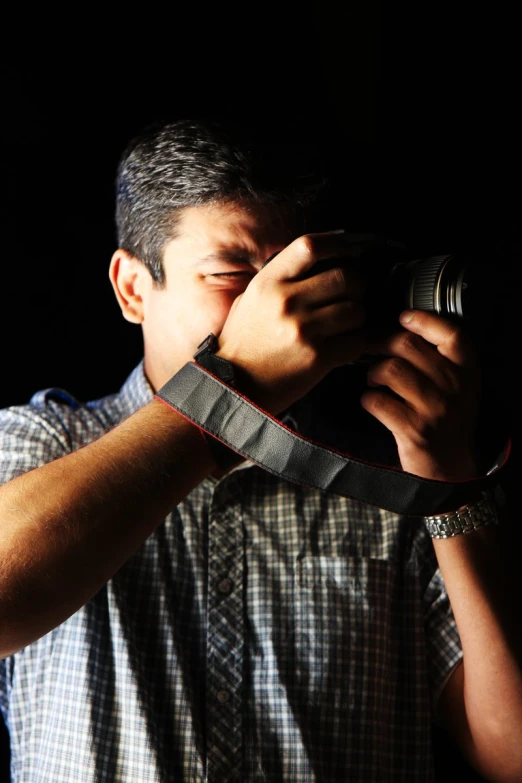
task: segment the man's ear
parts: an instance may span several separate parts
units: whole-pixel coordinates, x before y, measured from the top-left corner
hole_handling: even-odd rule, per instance
[[[119,248],[114,253],[110,262],[109,277],[124,318],[129,322],[138,324],[142,323],[144,315],[144,305],[143,298],[145,285],[150,284],[150,274],[147,269],[140,261],[123,249]]]

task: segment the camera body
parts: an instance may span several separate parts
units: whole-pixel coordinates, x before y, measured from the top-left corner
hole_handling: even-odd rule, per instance
[[[400,329],[398,317],[404,309],[416,309],[428,311],[455,322],[472,337],[483,354],[491,356],[497,351],[501,340],[506,316],[507,287],[509,278],[502,256],[470,242],[466,249],[434,254],[414,254],[401,244],[378,239],[368,241],[348,263],[354,264],[365,284],[363,303],[366,311],[366,328],[377,334],[386,334]],[[314,265],[312,275],[340,265],[339,259],[325,259]]]
[[[483,372],[482,402],[485,418],[488,418],[488,401],[494,400],[492,408],[497,409],[497,384],[503,377],[506,345],[508,347],[506,320],[509,313],[517,312],[509,303],[517,293],[509,256],[488,246],[478,247],[470,240],[465,248],[454,252],[424,254],[380,243],[364,249],[356,259],[352,257],[346,263],[355,265],[366,285],[363,302],[366,312],[365,329],[382,334],[390,334],[400,330],[399,315],[405,309],[417,309],[431,312],[456,323],[473,339],[478,351]],[[368,461],[398,465],[395,439],[374,417],[360,408],[360,396],[367,388],[367,366],[376,362],[376,356],[372,353],[334,369],[299,403],[308,415],[309,437]],[[485,449],[486,453],[498,453],[504,444],[505,426],[496,417],[493,428],[487,421],[480,424],[481,438],[494,444]],[[314,265],[312,275],[339,266],[339,258],[323,260]]]

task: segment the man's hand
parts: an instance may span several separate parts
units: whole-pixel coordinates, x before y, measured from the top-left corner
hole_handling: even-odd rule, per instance
[[[361,400],[363,407],[391,431],[395,438],[403,470],[423,477],[449,481],[466,480],[477,474],[473,451],[475,427],[477,418],[480,376],[475,349],[468,338],[456,324],[432,313],[421,311],[406,311],[400,318],[404,330],[368,347],[367,353],[387,357],[377,361],[368,371],[369,390],[364,393]]]
[[[236,366],[239,389],[268,412],[279,413],[305,394],[334,368],[359,358],[365,349],[365,340],[361,331],[365,316],[361,301],[364,285],[349,261],[356,253],[356,244],[351,236],[332,232],[319,234],[309,234],[296,239],[259,271],[242,294],[235,300],[219,338],[218,354],[231,361]],[[314,274],[314,264],[325,259],[333,259],[328,269]]]

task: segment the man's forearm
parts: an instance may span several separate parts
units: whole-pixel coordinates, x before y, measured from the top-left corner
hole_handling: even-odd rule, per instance
[[[173,507],[185,497],[214,467],[208,447],[195,427],[161,402],[154,400],[96,441],[72,453],[14,479],[0,488],[0,657],[4,657],[37,639],[74,613],[105,583],[140,546]]]
[[[434,542],[438,559],[448,592],[459,631],[463,649],[463,670],[449,683],[441,705],[446,723],[458,738],[467,756],[488,780],[522,780],[522,754],[520,742],[522,731],[522,637],[518,610],[522,593],[519,565],[516,561],[517,548],[507,519],[501,519],[500,525],[477,530],[472,533]],[[461,689],[460,707],[456,689]]]

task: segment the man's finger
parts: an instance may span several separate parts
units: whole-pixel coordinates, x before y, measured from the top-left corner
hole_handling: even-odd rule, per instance
[[[426,311],[414,310],[407,310],[400,314],[400,321],[403,327],[412,332],[419,335],[436,347],[439,353],[453,363],[460,366],[474,366],[476,362],[476,350],[470,338],[453,322],[438,315]]]
[[[307,234],[297,238],[281,251],[270,258],[261,269],[259,274],[266,274],[274,279],[283,280],[295,280],[308,276],[318,262],[330,259],[357,258],[361,255],[362,245],[361,240],[354,240],[353,235],[347,234],[343,231],[330,231],[332,232],[314,233]]]

